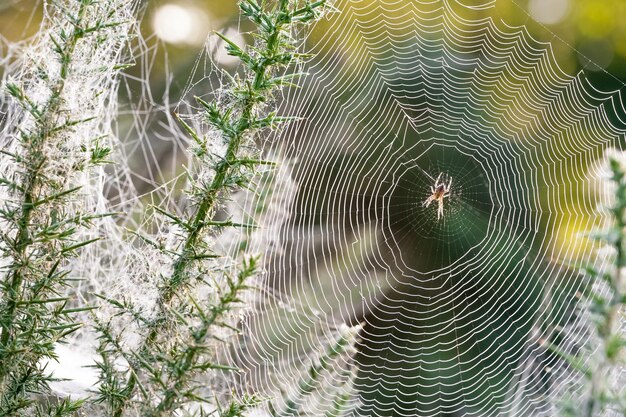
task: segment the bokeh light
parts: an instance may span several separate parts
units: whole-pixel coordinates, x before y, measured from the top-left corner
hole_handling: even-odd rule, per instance
[[[173,3],[169,3],[157,8],[153,15],[152,24],[156,36],[168,43],[177,44],[199,44],[204,41],[208,32],[209,19],[206,13],[197,7]]]
[[[569,0],[530,0],[528,6],[528,10],[532,18],[541,23],[546,24],[555,24],[561,22],[566,16],[569,9]]]

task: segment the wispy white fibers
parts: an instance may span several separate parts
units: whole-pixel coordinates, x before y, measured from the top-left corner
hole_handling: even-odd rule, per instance
[[[118,74],[124,66],[130,40],[137,27],[135,18],[136,4],[135,0],[117,0],[93,2],[70,0],[43,2],[44,13],[39,31],[33,38],[19,44],[6,44],[7,55],[13,59],[6,62],[3,87],[14,86],[20,90],[25,98],[20,106],[18,100],[4,101],[7,111],[0,127],[0,147],[10,154],[21,155],[28,151],[28,141],[23,140],[24,134],[33,135],[37,128],[36,112],[24,110],[24,102],[28,102],[47,117],[46,123],[56,127],[46,135],[41,151],[46,161],[41,167],[43,182],[37,185],[40,195],[48,195],[59,189],[67,190],[78,188],[62,206],[51,204],[35,212],[31,220],[35,228],[53,221],[60,212],[65,216],[89,216],[111,212],[105,191],[107,173],[103,163],[94,164],[94,155],[112,150],[112,154],[102,159],[112,159],[118,146],[112,128],[117,112]],[[109,273],[108,266],[115,262],[111,254],[96,254],[101,245],[86,246],[79,257],[71,261],[72,265],[65,265],[77,287],[68,290],[76,295],[78,288],[88,292],[97,288],[97,282]],[[110,242],[117,238],[119,228],[112,217],[105,216],[92,221],[91,225],[78,229],[71,237],[78,243],[104,236]],[[82,356],[89,345],[72,343],[62,349],[57,369],[68,369],[73,365],[89,362]],[[5,178],[17,177],[18,168],[15,158],[0,157],[0,173]],[[91,377],[85,377],[86,370],[76,375],[76,382],[72,387],[72,393],[80,395],[88,388]],[[0,200],[7,201],[11,199],[9,187],[0,189]],[[46,253],[34,243],[31,254]],[[54,384],[53,389],[58,388],[60,393],[68,391],[60,384]],[[73,378],[66,371],[61,377]],[[84,301],[78,299],[77,304],[82,306]]]

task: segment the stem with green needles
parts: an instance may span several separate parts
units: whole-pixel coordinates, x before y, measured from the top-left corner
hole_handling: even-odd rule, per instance
[[[155,319],[141,321],[146,333],[139,347],[129,355],[119,355],[129,358],[130,373],[124,388],[108,394],[109,399],[100,398],[112,405],[112,415],[120,417],[131,404],[135,394],[140,393],[139,404],[146,416],[169,416],[187,402],[203,401],[193,384],[196,374],[222,366],[207,360],[211,353],[204,342],[217,327],[226,327],[226,315],[236,304],[241,304],[240,293],[248,288],[247,281],[257,272],[253,258],[247,261],[235,279],[231,279],[226,271],[209,272],[206,277],[196,270],[207,260],[217,256],[205,241],[206,235],[230,226],[247,229],[255,226],[226,221],[217,223],[214,218],[217,206],[230,191],[248,187],[258,165],[273,165],[257,157],[260,152],[254,144],[255,136],[266,130],[274,130],[280,125],[294,119],[280,116],[267,109],[275,92],[297,78],[299,74],[279,75],[280,71],[300,62],[304,56],[296,52],[297,45],[292,36],[294,26],[318,20],[326,5],[326,1],[305,1],[303,5],[293,0],[278,0],[272,5],[265,1],[243,0],[240,4],[241,12],[257,26],[259,43],[253,48],[241,48],[224,36],[217,34],[225,41],[227,53],[242,60],[244,74],[241,78],[231,77],[226,101],[210,103],[198,98],[206,119],[212,130],[226,145],[225,153],[216,160],[209,150],[212,145],[207,138],[203,138],[181,119],[181,124],[197,144],[192,155],[200,165],[212,167],[212,179],[207,183],[192,179],[186,191],[192,196],[192,213],[187,216],[180,216],[154,208],[181,229],[180,251],[174,254],[170,272],[164,276],[156,304]],[[192,297],[194,287],[199,283],[214,282],[219,289],[220,277],[228,279],[226,288],[221,290],[216,302],[206,307]],[[151,384],[160,394],[156,403],[151,398],[144,384]],[[120,387],[118,383],[110,383],[110,387]],[[102,331],[107,332],[106,326],[99,326]]]

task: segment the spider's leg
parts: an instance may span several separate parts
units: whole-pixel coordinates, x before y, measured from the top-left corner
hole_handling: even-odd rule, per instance
[[[441,199],[439,200],[438,211],[438,219],[439,221],[442,216],[443,218],[443,207],[444,209],[443,203],[443,199]]]
[[[442,197],[442,198],[449,197],[450,197],[450,192],[445,193]]]
[[[449,190],[451,188],[452,182],[452,178],[450,178],[450,180],[446,188]]]
[[[442,175],[442,173],[440,173],[437,178],[435,182],[435,186],[436,188],[439,184],[439,181]]]
[[[432,185],[430,188],[431,189],[431,193],[434,194],[435,194],[435,189]]]
[[[427,198],[422,204],[422,206],[429,207],[429,206],[433,200],[433,197],[431,196]]]

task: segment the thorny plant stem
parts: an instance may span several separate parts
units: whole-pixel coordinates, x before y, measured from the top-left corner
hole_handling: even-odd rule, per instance
[[[613,176],[612,180],[616,185],[615,205],[612,210],[615,232],[611,243],[616,250],[613,273],[611,278],[612,296],[609,300],[598,328],[599,335],[604,342],[600,363],[591,369],[589,379],[591,386],[584,409],[584,417],[593,417],[602,409],[607,398],[606,384],[607,372],[615,365],[615,357],[619,358],[619,354],[614,354],[610,356],[607,347],[614,339],[620,335],[618,328],[621,324],[620,317],[624,299],[622,271],[626,264],[624,243],[624,233],[626,233],[626,174],[618,161],[611,159],[610,163]]]
[[[7,298],[6,311],[1,330],[0,343],[2,352],[6,352],[15,337],[14,326],[19,301],[24,297],[22,286],[24,280],[28,262],[27,256],[28,250],[33,242],[30,234],[31,220],[36,200],[35,193],[44,178],[41,171],[47,161],[43,151],[46,142],[52,138],[51,132],[55,131],[54,124],[61,102],[61,96],[65,86],[65,80],[72,64],[71,58],[78,42],[84,35],[84,31],[80,27],[85,17],[87,2],[80,2],[74,33],[68,38],[60,54],[69,59],[61,59],[61,65],[59,71],[60,77],[53,88],[51,95],[37,119],[38,131],[33,137],[36,141],[29,148],[23,164],[28,172],[23,189],[22,212],[16,223],[17,227],[17,236],[12,264],[7,269],[11,271],[9,289],[6,294]],[[0,382],[6,377],[9,367],[0,365]]]
[[[139,357],[145,358],[152,352],[159,336],[172,300],[181,295],[181,290],[187,287],[191,278],[188,274],[189,269],[198,258],[196,251],[204,229],[212,224],[211,220],[222,192],[227,189],[234,170],[240,166],[239,154],[241,145],[247,135],[253,134],[258,128],[254,126],[256,107],[264,98],[272,87],[268,87],[267,82],[268,72],[272,67],[285,64],[280,62],[283,40],[281,36],[285,27],[295,22],[294,16],[300,16],[324,5],[325,1],[311,3],[308,8],[289,13],[290,0],[279,0],[278,8],[273,15],[272,30],[266,38],[265,46],[254,66],[254,77],[251,83],[247,83],[247,88],[240,101],[239,117],[229,130],[220,129],[227,142],[227,147],[223,160],[216,164],[213,180],[197,204],[197,208],[188,224],[187,233],[180,253],[173,263],[172,270],[163,287],[157,301],[156,319],[148,324],[147,335],[138,350]],[[166,391],[157,408],[157,415],[164,415],[163,411],[172,411],[184,383],[182,379],[173,384],[171,388]],[[134,392],[139,376],[132,372],[127,384],[127,394],[114,412],[115,417],[121,416]],[[190,369],[197,360],[199,351],[189,349],[183,361],[184,368]],[[204,322],[206,333],[224,311],[220,304],[210,312],[213,319]],[[220,303],[227,301],[222,296]],[[231,298],[236,299],[234,292]]]
[[[300,415],[300,408],[305,398],[319,385],[321,376],[324,371],[328,370],[337,359],[348,350],[352,348],[352,338],[351,333],[355,330],[349,328],[344,330],[318,361],[318,363],[311,365],[305,377],[299,382],[297,392],[290,398],[288,398],[282,410],[279,412],[271,410],[273,417],[295,417]]]
[[[245,283],[248,278],[255,273],[256,269],[254,262],[250,262],[238,275],[236,282],[229,286],[229,290],[221,296],[217,305],[211,308],[209,316],[204,318],[202,325],[194,335],[193,339],[196,345],[203,345],[209,335],[209,331],[212,327],[218,321],[225,311],[229,310],[232,303],[236,302],[239,296],[239,291],[245,287]],[[174,382],[169,388],[165,390],[163,397],[156,409],[156,416],[164,416],[168,415],[175,410],[176,402],[180,397],[180,392],[182,392],[187,381],[184,376],[187,375],[196,362],[200,350],[188,348],[182,362],[179,366],[179,374],[182,377],[175,378]]]
[[[234,132],[227,138],[228,144],[224,159],[217,167],[214,178],[206,194],[201,200],[191,225],[191,230],[188,234],[181,253],[174,263],[172,274],[159,298],[158,303],[161,315],[173,298],[178,292],[179,288],[187,283],[186,272],[193,262],[195,253],[194,249],[197,245],[200,236],[206,225],[207,219],[214,211],[218,199],[219,193],[225,189],[227,180],[232,169],[238,159],[237,157],[242,140],[251,128],[252,116],[256,102],[254,98],[255,92],[260,91],[264,83],[267,69],[270,65],[265,60],[261,60],[253,82],[253,86],[249,92],[247,100],[243,103],[243,107],[240,119]],[[277,52],[279,41],[279,35],[282,28],[282,24],[277,24],[273,34],[268,38],[267,46],[268,56],[274,56]],[[146,342],[147,346],[153,344],[159,332],[159,324],[157,320],[150,330]],[[288,0],[280,0],[280,13],[288,13]]]

